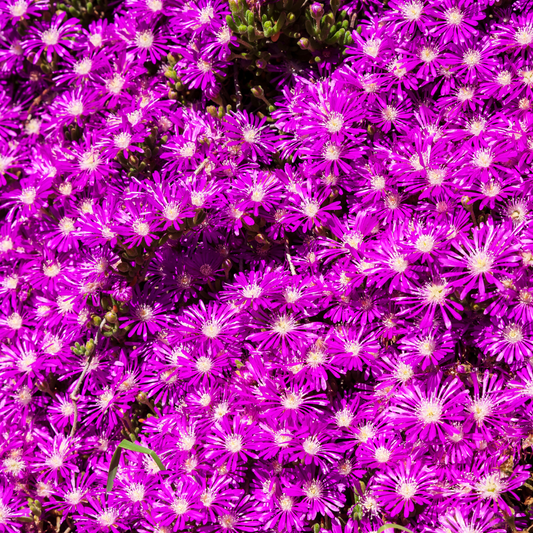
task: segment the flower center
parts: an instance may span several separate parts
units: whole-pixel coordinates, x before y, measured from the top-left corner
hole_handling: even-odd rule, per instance
[[[491,270],[494,260],[488,253],[484,252],[478,252],[468,259],[468,267],[472,274],[477,275],[488,272]]]
[[[363,46],[363,52],[367,55],[375,59],[378,55],[380,50],[381,40],[377,40],[371,39],[366,42]]]
[[[413,498],[417,491],[418,485],[415,481],[401,481],[397,486],[397,493],[405,500],[409,500]]]
[[[431,169],[427,171],[427,177],[429,184],[433,186],[437,186],[441,185],[444,181],[447,174],[446,169],[442,168],[440,169]]]
[[[475,153],[472,161],[473,165],[479,168],[489,168],[493,161],[493,157],[489,149],[480,149]]]
[[[420,55],[420,59],[426,63],[430,63],[436,59],[438,57],[439,53],[435,48],[431,47],[425,47],[421,50]]]
[[[147,236],[150,232],[150,228],[149,224],[145,222],[140,220],[137,220],[133,222],[132,227],[133,231],[138,235],[143,237]]]
[[[282,315],[276,320],[272,326],[272,330],[276,333],[283,336],[289,333],[295,329],[296,325],[294,320],[290,317],[286,315]]]
[[[380,463],[384,463],[388,462],[392,454],[392,452],[386,448],[382,446],[379,446],[375,451],[374,455],[376,460]]]
[[[524,27],[517,30],[515,34],[515,39],[518,44],[522,46],[526,46],[530,45],[533,41],[533,27]]]
[[[281,404],[282,402],[283,407],[287,409],[297,409],[302,405],[304,401],[302,397],[299,395],[294,394],[296,393],[289,393],[283,398]]]
[[[408,267],[409,263],[408,262],[403,255],[398,255],[391,260],[390,259],[389,264],[392,270],[396,272],[401,273],[405,272]]]
[[[28,3],[24,0],[18,0],[13,5],[9,7],[9,11],[12,17],[17,18],[19,18],[26,14],[28,6]]]
[[[126,132],[122,132],[114,136],[114,144],[117,148],[122,149],[127,149],[130,144],[132,136],[128,133]]]
[[[214,10],[212,6],[211,5],[207,5],[207,6],[203,8],[200,10],[198,19],[199,21],[202,25],[209,24],[212,19],[213,19],[214,15]]]
[[[215,499],[215,497],[211,491],[206,491],[200,496],[200,500],[205,507],[210,507],[212,503]]]
[[[436,341],[432,337],[427,337],[426,339],[419,341],[418,346],[418,350],[419,354],[425,356],[429,356],[433,354],[437,347]]]
[[[433,305],[437,305],[442,304],[445,300],[447,293],[446,288],[447,284],[438,284],[432,283],[427,285],[424,289],[424,298],[426,302]]]
[[[75,230],[74,222],[71,218],[63,217],[59,222],[59,228],[62,234],[65,236],[69,235],[71,232]]]
[[[501,492],[505,489],[505,485],[500,480],[499,475],[495,473],[484,477],[484,478],[475,485],[476,490],[484,500],[490,498],[496,500]]]
[[[103,527],[110,527],[114,525],[116,521],[118,514],[116,510],[112,509],[108,509],[101,512],[98,516],[97,522]]]
[[[256,144],[260,141],[261,135],[261,131],[257,128],[256,128],[251,125],[245,125],[242,131],[244,141],[249,144]]]
[[[184,514],[188,511],[189,507],[188,501],[182,498],[177,498],[172,502],[171,507],[175,514],[179,516]]]
[[[138,48],[147,49],[151,48],[154,42],[154,36],[152,30],[144,30],[144,31],[136,33],[135,38],[135,43]]]
[[[321,482],[317,480],[313,480],[313,481],[304,483],[303,490],[307,498],[311,500],[318,499],[322,496],[323,492],[323,488]]]
[[[515,324],[505,328],[503,335],[506,341],[511,344],[516,344],[522,341],[524,337],[522,329],[519,325]]]
[[[261,295],[262,291],[262,288],[256,284],[252,284],[247,286],[242,289],[242,294],[244,298],[247,298],[252,299],[257,298]]]
[[[101,46],[103,41],[102,34],[98,33],[94,34],[91,34],[89,38],[89,40],[94,47],[97,48]]]
[[[388,105],[382,110],[381,115],[382,113],[382,118],[387,122],[392,122],[397,118],[398,114],[398,110],[395,106]]]
[[[163,216],[169,221],[173,221],[177,219],[181,212],[180,206],[174,202],[171,202],[165,206],[162,212]]]
[[[154,318],[155,315],[153,307],[146,304],[142,304],[134,309],[134,316],[142,322],[148,321]]]
[[[57,44],[59,40],[60,35],[58,30],[54,28],[52,28],[45,30],[41,35],[41,39],[43,43],[47,46],[52,46]]]
[[[145,496],[145,486],[140,483],[133,483],[125,490],[129,498],[132,502],[139,502],[144,500]]]
[[[435,240],[433,236],[429,235],[422,235],[415,241],[415,248],[422,253],[426,253],[431,252],[434,246]]]
[[[429,424],[439,422],[441,419],[443,410],[441,404],[436,400],[422,400],[417,410],[417,415],[420,421],[421,421],[425,424]]]
[[[34,187],[30,187],[28,188],[22,189],[20,194],[19,196],[19,200],[23,203],[27,205],[32,205],[36,199],[37,193],[36,189]]]
[[[74,412],[74,405],[69,402],[61,404],[60,410],[63,416],[68,417],[70,417]]]
[[[329,133],[337,133],[343,129],[344,123],[344,118],[342,114],[336,112],[332,112],[328,117],[325,122],[325,127]]]
[[[234,526],[237,522],[237,517],[231,514],[226,514],[218,517],[218,520],[222,528],[226,530],[234,530]]]
[[[55,454],[45,460],[46,464],[53,469],[58,469],[63,466],[64,461],[62,456],[58,454]]]
[[[457,97],[459,101],[464,103],[465,102],[471,100],[474,96],[474,89],[471,87],[462,87],[458,90],[457,95]]]
[[[473,50],[471,49],[466,52],[463,57],[463,62],[470,68],[471,68],[479,64],[481,60],[481,53],[477,50]]]
[[[318,203],[313,201],[310,201],[305,204],[303,208],[303,213],[309,218],[314,218],[317,214],[320,209],[320,207]]]
[[[319,453],[321,448],[321,445],[316,436],[308,436],[304,441],[302,445],[303,448],[306,453],[313,456]]]
[[[69,491],[65,496],[65,500],[71,505],[76,505],[80,503],[83,497],[84,496],[82,492],[78,491]]]
[[[74,65],[73,69],[76,74],[81,75],[87,75],[92,69],[93,61],[89,58],[83,58],[83,59],[79,61]]]
[[[216,338],[219,334],[221,330],[220,326],[215,322],[215,321],[211,320],[205,322],[202,327],[202,331],[203,335],[207,337],[212,339]]]
[[[287,495],[282,495],[279,499],[279,506],[282,511],[291,511],[294,506],[294,499]]]
[[[162,0],[147,0],[146,4],[149,9],[154,13],[156,13],[162,10],[163,6],[163,4]]]
[[[510,85],[512,80],[512,76],[510,72],[508,71],[501,71],[496,77],[496,81],[502,86],[506,86]]]
[[[199,358],[198,359],[195,365],[197,370],[202,373],[206,373],[210,372],[214,365],[212,360],[207,357],[203,356]]]
[[[6,320],[7,326],[14,330],[18,330],[22,327],[23,321],[21,315],[17,313],[12,313]]]
[[[417,0],[413,0],[415,1],[407,2],[400,7],[401,13],[405,20],[412,21],[418,21],[421,17],[424,7],[423,3]]]
[[[464,18],[464,12],[456,7],[454,7],[447,10],[444,15],[446,21],[448,25],[459,26],[462,22]]]
[[[472,403],[467,409],[473,414],[474,418],[478,424],[483,423],[486,417],[492,413],[492,401],[488,398],[480,398]]]
[[[328,161],[336,161],[340,158],[341,152],[341,147],[335,144],[331,143],[327,143],[323,150],[323,157]]]

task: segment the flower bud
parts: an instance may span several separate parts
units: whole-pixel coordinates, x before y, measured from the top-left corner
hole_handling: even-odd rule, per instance
[[[251,89],[252,95],[260,99],[264,97],[264,92],[261,86],[256,86]]]
[[[315,19],[319,19],[323,16],[324,12],[324,7],[321,3],[315,2],[310,6],[310,10],[311,14]]]
[[[170,68],[166,70],[164,74],[165,76],[166,77],[175,81],[177,81],[177,75],[174,69]]]
[[[307,38],[304,37],[300,39],[297,44],[303,49],[308,49],[310,42]]]
[[[94,340],[93,339],[89,339],[91,340],[87,341],[85,348],[86,355],[90,355],[94,352],[95,346]]]
[[[146,404],[148,400],[148,397],[146,393],[142,391],[137,394],[136,399],[139,403],[144,404]]]
[[[112,311],[109,311],[109,312],[105,314],[105,318],[108,323],[114,324],[117,322],[117,318],[118,318],[116,313]]]

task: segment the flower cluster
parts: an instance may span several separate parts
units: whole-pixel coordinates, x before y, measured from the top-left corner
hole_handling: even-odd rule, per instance
[[[0,532],[283,533],[372,533],[391,522],[416,533],[483,533],[527,530],[532,520],[533,374],[533,7],[529,0],[353,0],[323,4],[292,0],[266,3],[240,0],[137,0],[58,3],[42,0],[0,1],[0,491]]]

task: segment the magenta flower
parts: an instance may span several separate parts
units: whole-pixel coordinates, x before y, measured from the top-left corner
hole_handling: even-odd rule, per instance
[[[171,306],[167,299],[156,291],[140,291],[137,286],[129,303],[130,309],[129,316],[120,317],[120,324],[121,328],[129,328],[128,336],[139,335],[146,341],[148,334],[153,335],[160,331],[167,326],[169,321],[167,313]]]
[[[397,300],[400,304],[408,306],[398,314],[400,316],[404,315],[419,317],[422,312],[423,314],[419,327],[426,328],[432,324],[435,318],[435,311],[439,308],[446,327],[451,328],[451,317],[457,320],[461,319],[460,313],[463,309],[462,305],[448,298],[453,289],[446,280],[435,280],[427,282],[424,286],[413,289],[416,295],[410,295],[400,296]]]
[[[238,417],[235,417],[231,423],[226,417],[218,423],[213,429],[213,433],[207,447],[207,458],[214,458],[214,465],[219,466],[223,464],[228,471],[234,471],[238,463],[245,463],[248,459],[257,457],[253,451],[256,446],[253,436],[253,432],[249,426]]]
[[[405,430],[408,440],[412,441],[421,438],[431,441],[437,440],[444,441],[446,433],[453,433],[452,422],[463,420],[463,413],[466,391],[462,390],[461,383],[457,380],[450,380],[445,382],[436,390],[427,385],[424,389],[417,382],[406,388],[396,396],[395,404],[391,408],[391,415],[395,425]]]
[[[506,275],[505,267],[510,266],[517,262],[520,258],[516,255],[517,249],[513,242],[513,231],[508,227],[495,227],[491,220],[479,228],[473,228],[473,242],[462,238],[462,245],[453,245],[456,251],[451,253],[446,257],[442,259],[444,265],[461,269],[461,271],[452,271],[443,275],[448,278],[452,278],[451,286],[463,287],[459,298],[463,299],[469,291],[476,288],[482,297],[485,293],[485,280],[490,283],[502,287],[501,283],[495,275]]]
[[[374,489],[377,497],[384,506],[393,516],[398,514],[403,510],[404,517],[408,516],[410,512],[414,510],[415,504],[428,504],[429,500],[430,492],[434,482],[434,476],[432,471],[418,462],[414,463],[409,458],[405,464],[399,463],[394,469],[390,468],[385,472],[378,474]]]
[[[32,60],[35,65],[43,53],[46,53],[46,60],[51,64],[53,54],[56,53],[62,57],[68,54],[68,50],[74,46],[73,36],[79,32],[80,28],[76,20],[72,19],[65,20],[67,14],[64,12],[54,16],[50,24],[42,23],[39,22],[33,27],[29,38],[24,41],[24,49],[34,54]]]

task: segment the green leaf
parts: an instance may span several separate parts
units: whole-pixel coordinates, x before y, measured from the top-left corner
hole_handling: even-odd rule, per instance
[[[109,468],[108,477],[106,488],[106,492],[110,492],[112,490],[115,477],[117,473],[121,453],[122,449],[119,445],[113,454],[110,464]]]
[[[409,533],[413,533],[412,531],[407,528],[397,524],[388,523],[381,526],[376,533],[382,533],[385,529],[389,529],[392,528],[397,529],[408,532]]]
[[[147,454],[151,456],[161,471],[165,470],[164,465],[155,452],[147,448],[134,443],[126,439],[124,439],[118,446],[112,457],[109,470],[106,491],[108,492],[112,490],[115,477],[118,469],[121,451],[124,449]]]

